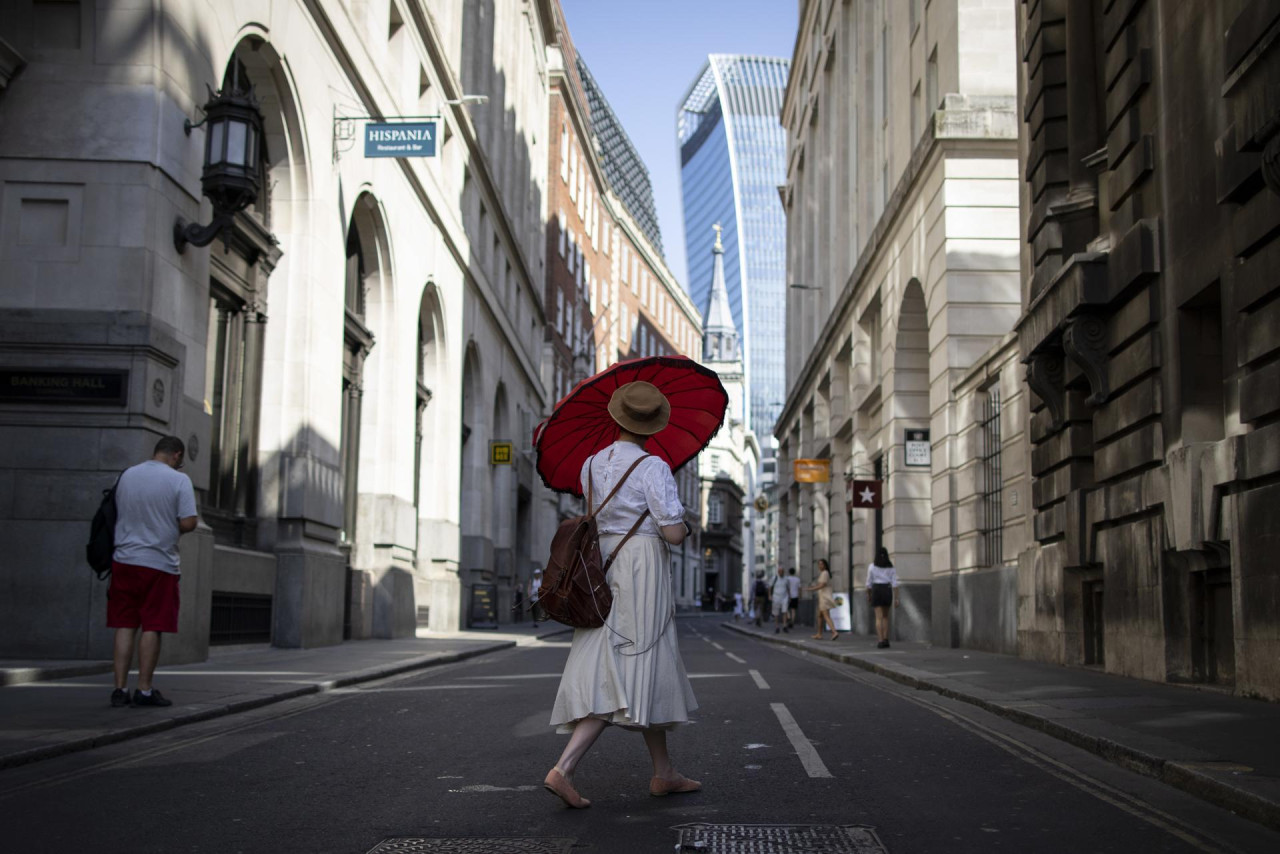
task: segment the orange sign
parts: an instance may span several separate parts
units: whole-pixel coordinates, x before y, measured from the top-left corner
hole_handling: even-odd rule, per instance
[[[794,480],[801,483],[825,483],[830,481],[830,471],[831,461],[827,459],[798,459],[793,462]]]

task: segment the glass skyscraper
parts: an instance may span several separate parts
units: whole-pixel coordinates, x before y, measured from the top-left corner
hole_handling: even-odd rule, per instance
[[[762,440],[771,435],[775,418],[785,395],[785,257],[786,223],[778,189],[786,180],[786,135],[779,118],[789,70],[788,59],[757,56],[713,54],[683,99],[678,112],[677,131],[680,148],[684,219],[690,295],[704,312],[712,280],[714,224],[722,224],[723,264],[732,313],[743,345],[746,381],[750,398],[749,426]]]

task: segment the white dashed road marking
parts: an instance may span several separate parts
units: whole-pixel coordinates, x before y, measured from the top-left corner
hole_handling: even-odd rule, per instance
[[[758,670],[752,669],[748,671],[758,688],[762,690],[769,690],[770,686],[769,685]]]
[[[832,778],[833,776],[823,762],[812,744],[803,733],[798,724],[784,704],[780,703],[771,703],[770,705],[800,759],[805,770],[810,778]]]
[[[712,646],[718,650],[724,651],[724,647],[719,644],[715,642],[712,642]]]
[[[726,656],[738,663],[743,664],[748,663],[743,659],[731,652],[725,652]]]

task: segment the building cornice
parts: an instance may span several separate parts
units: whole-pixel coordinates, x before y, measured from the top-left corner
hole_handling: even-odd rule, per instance
[[[865,277],[878,261],[886,246],[886,240],[898,225],[908,208],[907,203],[919,182],[936,161],[949,154],[971,153],[975,156],[999,155],[1017,157],[1017,138],[984,136],[940,137],[936,133],[939,125],[944,123],[936,112],[928,132],[915,147],[911,158],[874,229],[864,245],[855,265],[791,389],[775,423],[774,437],[783,440],[825,361],[826,355],[833,347],[848,321],[856,299],[866,287]]]
[[[809,23],[809,12],[817,9],[814,0],[801,0],[801,5],[798,16],[796,38],[789,67],[791,71],[783,97],[779,120],[784,126],[789,125],[787,118],[794,91],[799,87],[797,70],[803,71],[803,63],[799,61],[802,48],[807,42],[807,35],[811,30]]]

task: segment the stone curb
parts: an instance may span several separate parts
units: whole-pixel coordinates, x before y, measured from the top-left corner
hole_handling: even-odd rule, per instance
[[[971,704],[997,715],[1054,737],[1095,754],[1117,765],[1153,778],[1275,830],[1280,831],[1280,804],[1221,780],[1188,763],[1164,759],[1114,740],[1079,731],[1058,721],[1021,708],[1010,707],[943,684],[914,676],[852,654],[806,646],[802,641],[766,635],[729,623],[722,623],[721,628],[763,641],[790,647],[845,664],[854,666],[919,690],[929,690],[946,697]]]
[[[450,653],[421,656],[382,666],[346,673],[329,680],[223,705],[217,705],[153,722],[8,754],[0,757],[0,769],[14,767],[72,753],[130,740],[165,730],[218,718],[309,695],[325,693],[332,690],[434,666],[453,663],[515,647],[517,641],[503,640],[479,648]],[[539,640],[565,633],[573,629],[561,629],[535,636]]]
[[[109,660],[66,667],[55,667],[9,668],[0,670],[0,687],[4,687],[50,680],[108,673],[112,672],[112,664]]]

